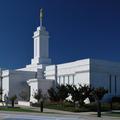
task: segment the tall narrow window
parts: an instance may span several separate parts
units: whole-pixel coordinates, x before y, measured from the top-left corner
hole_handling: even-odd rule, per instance
[[[69,78],[69,74],[68,77],[68,84],[70,84]]]
[[[68,84],[68,76],[66,74],[65,79],[65,85]]]
[[[109,91],[111,94],[111,82],[112,76],[110,74],[109,79]]]
[[[61,83],[61,77],[59,75],[59,86]]]
[[[115,95],[116,97],[117,89],[117,76],[115,74]]]
[[[65,86],[65,76],[63,76],[63,83]]]
[[[74,74],[73,77],[73,86],[75,81],[74,80]]]
[[[58,76],[57,80],[57,84],[59,84],[59,81],[60,77]]]

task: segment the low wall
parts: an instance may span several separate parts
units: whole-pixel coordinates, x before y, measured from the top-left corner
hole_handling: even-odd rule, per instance
[[[30,106],[32,104],[30,102],[26,101],[18,101],[18,105],[23,106]]]

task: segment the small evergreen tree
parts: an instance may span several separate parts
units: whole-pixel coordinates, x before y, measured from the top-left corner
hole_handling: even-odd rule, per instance
[[[73,102],[74,104],[74,108],[75,106],[75,102],[79,101],[79,92],[78,88],[74,85],[69,85],[69,84],[66,86],[68,90],[68,92],[72,97]]]
[[[34,93],[34,97],[38,102],[40,106],[40,111],[43,112],[43,97],[41,89],[38,89],[38,91]]]
[[[11,98],[10,96],[10,100],[12,104],[13,109],[14,107],[15,101],[17,98],[16,94],[15,96],[14,94]]]
[[[57,90],[54,88],[50,88],[49,90],[48,88],[49,99],[52,101],[56,102],[60,101],[60,99],[57,93]]]
[[[38,102],[39,103],[41,98],[43,97],[42,92],[42,91],[43,90],[39,89],[34,93],[34,97]]]

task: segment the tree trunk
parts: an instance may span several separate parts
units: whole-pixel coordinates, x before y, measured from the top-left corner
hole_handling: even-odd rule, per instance
[[[41,109],[41,112],[43,112],[43,101],[41,101],[40,104],[41,108],[40,106]]]
[[[14,100],[12,100],[12,106],[14,109]]]
[[[97,116],[100,117],[101,117],[101,104],[100,100],[97,100]]]
[[[110,106],[111,112],[113,108],[112,101],[110,102]]]
[[[73,101],[74,109],[76,107],[75,102],[76,101]]]

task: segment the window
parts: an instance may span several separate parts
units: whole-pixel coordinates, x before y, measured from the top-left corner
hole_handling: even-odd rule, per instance
[[[112,76],[110,74],[109,79],[109,91],[111,94],[111,82]]]
[[[59,75],[59,84],[61,84],[60,79],[61,81],[61,77]]]
[[[74,75],[73,76],[73,84],[75,84]]]
[[[69,77],[68,75],[68,84],[70,84]]]
[[[65,76],[65,85],[68,84],[68,76]]]
[[[115,74],[115,95],[116,97],[117,89],[117,76]]]
[[[59,83],[59,81],[60,77],[58,75],[57,80],[58,85]]]
[[[73,83],[73,75],[70,75],[69,78],[69,84],[72,85]]]
[[[63,76],[63,83],[65,86],[65,76]]]

